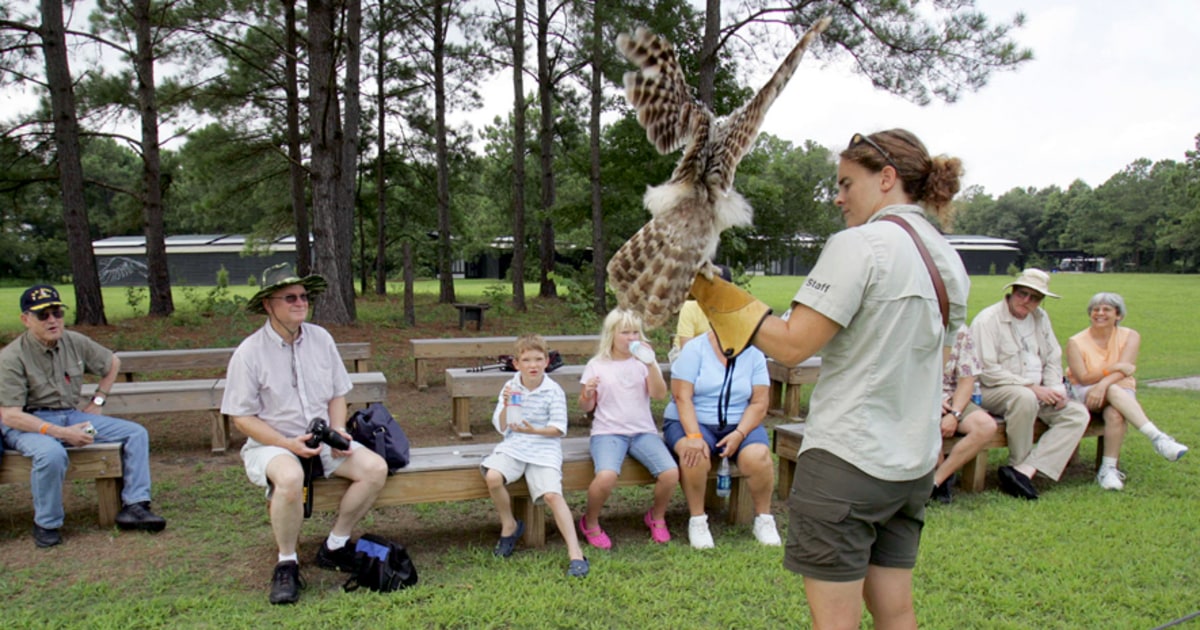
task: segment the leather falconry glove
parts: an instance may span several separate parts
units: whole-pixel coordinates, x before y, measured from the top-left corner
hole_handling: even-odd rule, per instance
[[[772,309],[746,291],[718,276],[714,276],[711,280],[702,273],[697,273],[690,292],[706,316],[717,338],[718,344],[726,357],[735,357],[748,347],[765,318],[772,313]]]

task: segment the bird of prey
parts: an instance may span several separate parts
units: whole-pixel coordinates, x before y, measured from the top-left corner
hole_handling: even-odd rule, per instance
[[[758,93],[725,119],[719,120],[707,107],[693,98],[670,42],[641,28],[631,37],[622,33],[616,41],[621,52],[640,69],[624,74],[624,91],[651,143],[662,155],[683,148],[683,154],[668,183],[649,187],[642,201],[653,218],[620,248],[606,266],[620,306],[640,313],[649,328],[660,326],[676,313],[686,298],[697,271],[711,278],[715,268],[711,262],[721,234],[727,227],[750,225],[753,212],[744,198],[732,188],[736,166],[751,148],[768,109],[785,87],[811,41],[830,25],[828,16],[809,29]]]

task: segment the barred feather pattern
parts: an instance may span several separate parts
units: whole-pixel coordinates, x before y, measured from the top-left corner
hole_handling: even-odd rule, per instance
[[[639,312],[649,328],[664,325],[678,310],[686,298],[695,274],[700,271],[711,277],[715,268],[710,264],[723,230],[734,225],[749,225],[753,217],[749,205],[732,188],[736,166],[753,145],[767,111],[792,76],[810,42],[830,24],[827,17],[809,29],[777,69],[769,82],[729,117],[718,122],[710,110],[693,98],[671,43],[639,27],[633,36],[619,35],[617,48],[640,69],[626,73],[623,81],[627,100],[635,109],[649,140],[662,155],[683,148],[683,153],[668,183],[648,189],[643,201],[653,218],[625,243],[612,258],[606,268],[620,306]]]

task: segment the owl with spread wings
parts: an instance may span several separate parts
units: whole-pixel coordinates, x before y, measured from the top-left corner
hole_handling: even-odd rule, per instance
[[[640,312],[648,328],[664,325],[685,300],[697,271],[711,278],[716,268],[710,262],[716,251],[720,233],[729,227],[751,225],[753,212],[746,200],[732,188],[736,167],[752,146],[767,111],[789,81],[811,41],[828,27],[830,18],[824,18],[806,32],[765,86],[727,118],[719,121],[707,107],[692,97],[671,43],[641,28],[632,37],[622,34],[616,42],[624,56],[641,69],[624,74],[625,93],[650,141],[662,155],[683,148],[683,154],[668,182],[648,188],[642,202],[653,217],[611,258],[606,270],[621,307]]]

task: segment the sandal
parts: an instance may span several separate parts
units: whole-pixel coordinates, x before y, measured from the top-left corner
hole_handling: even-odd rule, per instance
[[[662,544],[668,542],[671,537],[668,529],[665,520],[655,520],[652,516],[652,509],[644,515],[644,522],[650,530],[652,540],[656,543]]]
[[[607,550],[612,548],[611,540],[599,525],[595,528],[591,530],[587,529],[586,524],[586,516],[581,516],[579,523],[579,527],[585,538],[588,544],[599,549]]]
[[[516,520],[517,526],[515,531],[512,535],[506,536],[501,536],[494,550],[494,556],[507,558],[513,554],[517,542],[523,534],[525,527],[522,520]]]
[[[577,577],[581,578],[587,576],[590,568],[588,560],[585,558],[578,560],[570,560],[567,574],[572,577]]]

